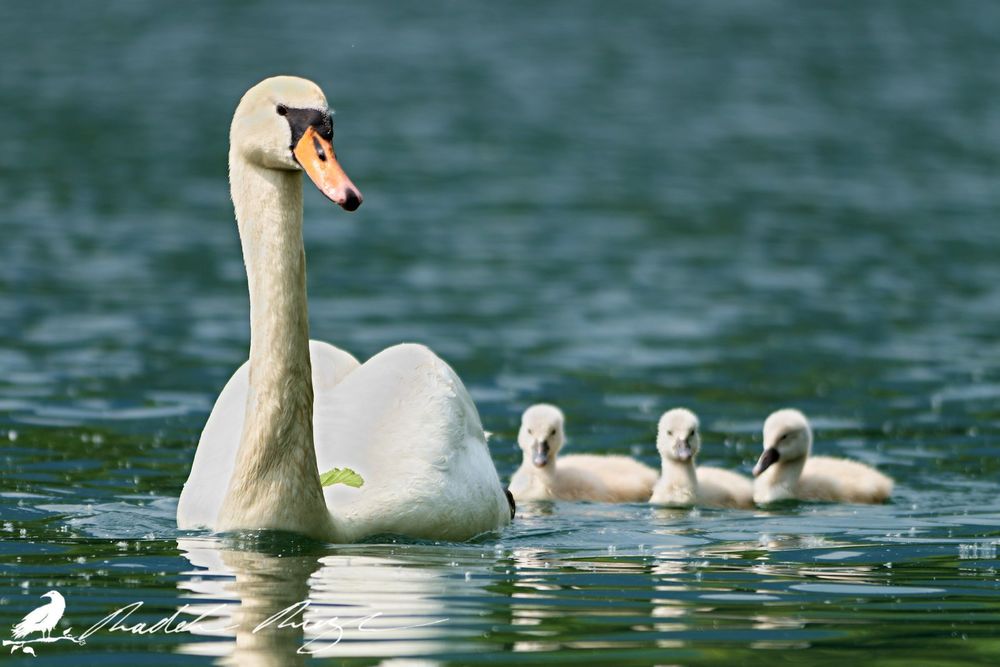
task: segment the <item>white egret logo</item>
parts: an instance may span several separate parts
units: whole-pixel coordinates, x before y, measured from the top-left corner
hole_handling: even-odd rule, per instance
[[[35,632],[41,632],[44,639],[48,638],[65,611],[65,600],[61,594],[56,591],[51,591],[40,597],[44,598],[50,598],[51,602],[28,613],[21,622],[14,626],[13,635],[15,639],[23,638]]]
[[[11,654],[19,650],[30,655],[35,655],[34,649],[26,644],[55,642],[64,639],[77,642],[77,639],[69,635],[69,629],[60,637],[52,637],[51,632],[56,626],[64,614],[66,605],[64,597],[58,591],[50,591],[40,597],[50,599],[50,602],[29,612],[22,620],[14,626],[12,634],[14,641],[7,640],[3,641],[3,646],[12,645]],[[40,633],[41,637],[34,639],[24,639],[35,633]]]

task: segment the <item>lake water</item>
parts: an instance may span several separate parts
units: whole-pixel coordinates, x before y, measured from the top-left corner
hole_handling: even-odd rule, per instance
[[[1000,497],[1000,5],[988,2],[741,2],[273,3],[120,2],[3,3],[0,13],[0,638],[52,588],[68,601],[62,627],[78,633],[122,605],[144,601],[131,620],[208,617],[191,631],[143,636],[99,630],[83,644],[36,644],[37,660],[18,653],[7,663],[42,664],[296,664],[300,644],[341,626],[344,640],[320,653],[345,664],[447,663],[743,665],[956,665],[1000,662]],[[654,426],[661,411],[683,403],[699,412],[705,429],[702,462],[748,471],[759,452],[762,419],[773,409],[793,404],[814,417],[818,451],[874,463],[898,480],[893,502],[881,507],[796,503],[766,511],[657,510],[644,505],[544,504],[522,507],[512,528],[478,543],[315,546],[275,536],[239,541],[176,531],[173,509],[213,398],[248,352],[246,279],[225,180],[228,124],[237,99],[248,86],[273,73],[297,73],[320,82],[337,111],[337,152],[367,201],[350,217],[308,191],[305,212],[312,333],[364,358],[401,340],[427,343],[455,367],[476,399],[504,480],[520,461],[514,443],[520,411],[542,399],[564,407],[572,451],[630,453],[655,465]],[[308,598],[310,628],[252,629],[274,613]]]

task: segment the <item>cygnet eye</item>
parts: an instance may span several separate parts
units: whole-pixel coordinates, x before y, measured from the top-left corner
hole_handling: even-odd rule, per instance
[[[672,437],[673,435],[673,434],[672,430],[668,430],[667,433],[668,437]]]
[[[550,430],[549,437],[555,436],[556,430],[554,427]]]
[[[533,436],[533,432],[532,432],[531,428],[528,428],[527,430],[528,434]]]

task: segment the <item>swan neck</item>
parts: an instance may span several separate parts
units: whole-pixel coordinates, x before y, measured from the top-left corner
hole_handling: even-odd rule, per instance
[[[678,490],[689,490],[693,493],[697,487],[697,479],[695,463],[693,458],[683,462],[665,456],[661,457],[662,465],[662,479],[671,487]]]
[[[308,311],[306,292],[306,270],[302,231],[302,190],[300,173],[261,168],[244,161],[233,166],[231,187],[248,279],[251,328],[250,356],[251,384],[262,390],[292,375],[296,381],[285,391],[304,391],[307,384],[311,390]]]
[[[770,486],[773,488],[778,489],[780,494],[790,497],[794,497],[794,492],[803,471],[807,458],[804,457],[790,461],[785,461],[779,460],[774,466],[774,471]]]
[[[777,476],[779,479],[797,481],[801,475],[807,460],[806,456],[790,461],[778,461],[777,466]]]
[[[522,460],[522,468],[531,472],[540,478],[546,479],[554,477],[556,473],[557,461],[557,456],[551,456],[547,464],[541,467],[536,466],[533,461],[531,453],[524,453]]]
[[[253,528],[278,528],[323,538],[329,536],[330,520],[320,484],[313,439],[313,392],[310,356],[305,257],[302,236],[302,189],[300,172],[263,168],[230,154],[230,183],[248,279],[250,299],[251,338],[249,360],[249,386],[243,430],[234,473],[220,519],[224,529]]]

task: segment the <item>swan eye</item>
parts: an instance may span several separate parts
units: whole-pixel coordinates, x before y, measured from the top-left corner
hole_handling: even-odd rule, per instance
[[[286,106],[282,104],[278,104],[276,108],[276,111],[278,115],[283,116],[287,115],[288,110]]]
[[[673,435],[672,429],[667,431],[667,436],[670,437],[674,436]]]
[[[531,429],[529,428],[528,427],[527,431],[529,435],[533,436],[533,433]]]
[[[549,434],[549,437],[555,436],[556,430],[555,428],[552,428]]]

